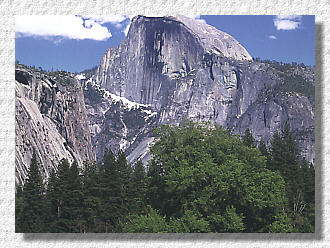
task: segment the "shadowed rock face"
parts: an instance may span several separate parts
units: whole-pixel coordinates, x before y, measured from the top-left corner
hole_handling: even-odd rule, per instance
[[[184,17],[148,17],[138,16],[133,19],[126,39],[116,48],[110,48],[105,54],[93,78],[89,79],[94,83],[89,90],[85,90],[85,95],[91,127],[96,125],[95,116],[101,116],[102,121],[98,125],[97,132],[92,137],[94,144],[98,144],[97,149],[98,157],[102,155],[105,146],[115,149],[124,148],[132,161],[141,156],[146,157],[148,144],[152,143],[151,125],[168,123],[173,124],[179,124],[182,118],[189,118],[196,121],[209,121],[230,129],[235,133],[242,135],[246,128],[250,129],[257,140],[264,139],[269,145],[270,139],[275,131],[281,129],[287,121],[295,133],[303,154],[311,162],[314,158],[314,100],[297,86],[295,89],[291,84],[291,79],[297,80],[297,74],[308,89],[314,87],[314,73],[312,68],[293,66],[286,68],[270,63],[261,63],[253,62],[246,50],[232,37],[206,24]],[[121,117],[127,108],[120,103],[116,108],[111,100],[100,97],[109,104],[108,110],[113,109],[111,115],[97,110],[97,105],[89,102],[92,87],[99,90],[103,89],[114,95],[138,104],[142,104],[154,113],[151,121],[147,121],[141,127],[128,128],[129,123]],[[108,135],[109,126],[114,124],[119,115],[120,124],[115,132],[115,139]],[[140,128],[146,131],[132,138],[128,138],[127,133],[134,132],[133,128]],[[101,137],[109,141],[101,143],[95,142]],[[118,145],[118,141],[126,140],[125,147]]]
[[[231,56],[237,59],[252,59],[246,51],[238,42],[228,35],[206,24],[200,23],[194,25],[194,21],[188,18],[184,18],[185,22],[173,17],[154,18],[138,16],[133,19],[127,38],[118,48],[110,48],[104,56],[98,69],[96,80],[102,87],[117,95],[123,96],[130,100],[141,103],[149,104],[158,108],[166,102],[167,98],[166,94],[175,86],[171,82],[173,78],[187,74],[192,70],[200,66],[203,59],[204,55],[213,51],[220,55]],[[206,34],[201,31],[208,30]]]
[[[138,17],[133,20],[126,40],[116,49],[110,48],[104,56],[98,69],[96,80],[98,84],[116,95],[123,96],[132,101],[144,104],[149,104],[158,108],[167,102],[167,92],[173,87],[170,77],[181,73],[197,66],[203,55],[203,49],[197,38],[181,23],[173,19],[167,18],[150,18]]]
[[[161,124],[179,124],[184,117],[199,122],[206,121],[225,127],[242,136],[248,127],[257,141],[262,138],[269,144],[273,133],[283,127],[286,122],[290,124],[303,155],[311,162],[314,158],[314,72],[312,67],[291,66],[268,62],[262,63],[254,62],[244,48],[232,37],[204,23],[181,16],[177,17],[160,17],[150,18],[138,16],[133,19],[126,39],[116,48],[110,48],[103,57],[97,69],[89,72],[89,77],[78,75],[75,80],[71,75],[59,73],[56,77],[20,66],[16,70],[16,185],[21,184],[25,179],[32,155],[32,147],[36,149],[37,155],[42,165],[43,178],[47,180],[50,170],[57,167],[59,160],[65,157],[72,161],[76,159],[81,167],[84,160],[101,160],[105,149],[112,149],[115,153],[120,149],[124,149],[130,163],[140,159],[145,163],[151,157],[147,149],[153,141],[152,127]],[[81,80],[81,86],[76,79]]]
[[[124,149],[130,163],[140,159],[145,163],[151,157],[147,149],[153,141],[152,127],[161,124],[179,124],[184,117],[199,122],[208,121],[225,127],[242,136],[248,127],[256,140],[264,139],[268,145],[274,132],[282,128],[286,122],[290,124],[303,155],[311,162],[314,158],[314,70],[308,67],[282,65],[278,63],[260,63],[252,61],[246,50],[232,37],[206,24],[184,17],[160,17],[150,18],[139,16],[133,19],[126,39],[116,48],[110,48],[105,54],[95,72],[89,72],[89,79],[79,74],[75,79],[68,74],[53,76],[22,67],[16,68],[16,185],[21,184],[25,179],[32,155],[32,147],[36,149],[37,155],[42,165],[43,178],[47,180],[50,170],[57,167],[60,158],[76,159],[81,166],[84,160],[101,160],[105,149],[112,149],[115,153],[120,149]],[[76,79],[82,80],[80,86]]]
[[[79,166],[82,166],[84,160],[94,161],[95,159],[86,112],[83,93],[78,81],[68,76],[61,76],[57,79],[35,71],[22,67],[18,67],[15,74],[16,78],[16,181],[16,185],[21,185],[26,177],[32,155],[33,147],[41,164],[41,173],[46,181],[51,170],[57,168],[58,163],[62,158],[66,158],[71,162],[76,159]]]

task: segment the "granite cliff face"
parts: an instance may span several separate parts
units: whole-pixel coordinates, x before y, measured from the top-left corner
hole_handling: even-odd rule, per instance
[[[147,145],[151,142],[150,136],[151,136],[152,127],[156,122],[158,113],[149,106],[130,101],[123,97],[119,97],[100,87],[90,80],[85,83],[84,89],[85,95],[85,100],[90,126],[92,141],[98,161],[100,161],[106,148],[116,152],[120,149],[124,150],[129,154],[135,147],[143,145],[144,149],[140,148],[141,152],[138,153],[139,156],[146,152]],[[146,163],[146,157],[144,161]]]
[[[44,179],[47,180],[50,170],[57,168],[58,163],[62,158],[66,158],[71,162],[75,159],[81,167],[84,160],[95,160],[94,150],[92,146],[83,93],[79,82],[69,75],[64,73],[57,73],[57,75],[49,75],[21,66],[17,66],[15,71],[16,87],[16,185],[21,185],[26,177],[32,154],[33,148],[35,149],[39,161],[42,166],[41,171]]]
[[[183,16],[173,17],[150,17],[138,16],[133,19],[126,39],[117,47],[109,48],[104,55],[98,67],[75,76],[62,72],[45,74],[19,65],[16,70],[16,185],[21,184],[25,178],[32,154],[32,147],[36,148],[37,155],[43,166],[42,173],[46,181],[51,169],[56,167],[60,158],[76,159],[80,166],[84,160],[101,161],[105,149],[110,149],[116,152],[120,149],[124,150],[130,162],[140,159],[145,163],[150,157],[148,147],[153,142],[152,127],[161,124],[179,124],[184,117],[199,122],[206,121],[231,129],[233,133],[242,135],[248,127],[257,141],[262,138],[268,145],[274,132],[282,128],[287,121],[295,135],[303,155],[310,161],[314,161],[314,68],[294,64],[290,65],[271,61],[258,62],[253,60],[246,50],[233,37],[206,24]]]
[[[231,57],[240,60],[244,59],[251,60],[251,57],[241,45],[230,36],[206,24],[198,22],[193,25],[192,19],[184,18],[191,21],[188,26],[175,17],[152,18],[148,18],[141,16],[133,18],[127,37],[118,48],[110,48],[104,56],[97,71],[96,78],[96,82],[102,87],[117,95],[122,96],[132,101],[150,105],[159,110],[167,101],[167,93],[174,87],[173,82],[176,78],[190,75],[197,68],[201,66],[205,57],[211,53]]]
[[[264,139],[268,145],[274,132],[288,122],[296,136],[303,154],[311,162],[314,158],[313,146],[314,142],[314,73],[312,68],[267,61],[263,62],[255,62],[244,48],[232,37],[204,23],[185,17],[150,17],[138,16],[133,19],[126,39],[116,48],[110,48],[103,57],[93,77],[85,80],[85,96],[91,130],[96,126],[98,131],[92,134],[93,144],[97,144],[98,158],[102,154],[105,146],[118,150],[120,148],[125,149],[129,159],[133,161],[140,157],[146,159],[148,145],[152,142],[151,125],[168,123],[179,124],[183,117],[197,121],[209,121],[230,129],[235,133],[242,135],[247,127],[251,130],[256,140]],[[132,102],[142,114],[141,105],[153,114],[152,121],[145,122],[143,126],[128,127],[129,121],[135,122],[134,117],[126,122],[121,118],[126,111],[124,101]],[[111,98],[120,97],[123,101],[117,101],[116,107],[113,101],[102,96],[100,101],[109,106],[100,110],[100,105],[89,100],[95,90],[107,91]],[[134,136],[134,143],[126,134],[137,131],[133,129],[145,130],[142,135]],[[115,130],[116,137],[106,134],[110,130]],[[119,123],[118,129],[108,128],[115,123]],[[100,143],[101,137],[109,141]],[[120,142],[126,142],[124,147]]]

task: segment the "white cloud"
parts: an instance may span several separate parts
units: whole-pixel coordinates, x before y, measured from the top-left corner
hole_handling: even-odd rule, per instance
[[[132,15],[113,15],[111,16],[83,16],[81,17],[88,20],[92,20],[99,24],[110,23],[114,25],[115,27],[115,28],[119,29],[127,36],[128,31],[130,26],[131,20],[134,16]]]
[[[97,16],[85,15],[87,16],[82,16],[82,18],[92,20],[96,22],[97,23],[102,24],[106,23],[119,24],[130,17],[126,16],[127,15],[113,15],[107,16],[95,15]]]
[[[38,15],[30,16],[24,15],[26,16],[16,16],[15,31],[21,36],[40,36],[44,38],[55,37],[59,37],[71,39],[79,39],[106,40],[112,36],[108,29],[99,23],[92,19],[84,20],[79,16],[56,16]]]
[[[82,18],[95,21],[96,22],[100,24],[109,23],[113,24],[117,29],[119,29],[127,36],[128,31],[130,26],[131,20],[134,16],[135,15],[114,15],[110,16],[82,16]],[[127,24],[127,25],[124,24],[128,23]]]
[[[273,35],[269,35],[268,38],[271,39],[277,39],[277,37]]]
[[[275,26],[277,29],[278,30],[293,30],[298,28],[301,24],[302,20],[302,16],[296,15],[279,15],[275,17],[273,21]]]

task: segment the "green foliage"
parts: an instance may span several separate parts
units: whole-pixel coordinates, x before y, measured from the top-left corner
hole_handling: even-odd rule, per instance
[[[122,232],[127,233],[163,233],[167,232],[168,228],[165,216],[161,216],[157,211],[153,209],[149,209],[149,213],[146,215],[130,215],[127,217],[125,222],[121,223],[118,225],[118,229]]]
[[[199,215],[189,210],[186,211],[181,218],[170,218],[170,220],[166,220],[165,216],[163,216],[156,210],[149,207],[147,215],[129,215],[124,222],[119,224],[118,229],[121,232],[135,233],[139,232],[154,233],[192,233],[209,232],[210,230],[208,222]]]
[[[151,148],[152,158],[145,169],[140,160],[132,167],[127,161],[124,152],[120,151],[116,154],[106,150],[100,169],[95,163],[86,162],[80,171],[76,160],[70,165],[67,159],[61,159],[57,171],[51,171],[45,196],[35,152],[32,159],[28,177],[23,188],[17,188],[15,207],[16,232],[154,232],[159,233],[172,232],[176,233],[219,232],[314,232],[315,220],[315,173],[313,165],[300,158],[298,149],[288,125],[284,126],[283,131],[274,133],[269,150],[261,139],[258,149],[248,128],[242,139],[219,127],[212,127],[206,123],[198,124],[186,120],[178,126],[162,126],[154,130],[155,142]]]
[[[75,161],[70,165],[67,159],[62,159],[59,164],[57,172],[52,171],[49,179],[46,198],[47,214],[47,222],[51,223],[48,228],[52,232],[80,232],[82,223],[81,205],[83,198],[82,186],[77,162]]]
[[[312,68],[308,67],[303,64],[291,63],[292,64],[278,62],[276,61],[263,60],[262,62],[268,64],[274,71],[278,76],[280,78],[281,82],[276,85],[272,91],[272,94],[275,96],[280,93],[284,93],[295,92],[305,96],[312,102],[315,102],[315,88],[312,82],[307,81],[307,80],[301,76],[308,73],[313,73]]]
[[[123,203],[121,207],[122,214],[125,215],[128,213],[129,209],[129,203],[130,199],[128,199],[128,196],[130,188],[129,186],[131,179],[132,174],[132,170],[131,165],[127,162],[126,157],[123,151],[121,150],[120,150],[117,155],[116,164],[116,168],[118,168],[119,176],[119,183],[122,191],[122,195]]]
[[[314,220],[312,223],[310,219],[305,217],[306,218],[303,218],[301,226],[297,229],[296,230],[297,232],[302,233],[314,233],[315,231],[315,227],[314,227],[315,225]]]
[[[210,129],[205,125],[198,125],[187,121],[179,127],[172,127],[166,126],[156,130],[157,141],[151,149],[153,157],[149,165],[149,182],[148,186],[149,190],[148,195],[153,208],[159,209],[161,213],[169,217],[180,218],[186,209],[202,214],[203,218],[211,216],[217,220],[222,218],[223,222],[231,216],[235,221],[232,227],[220,226],[214,221],[210,222],[211,231],[218,232],[229,230],[243,230],[239,223],[241,219],[244,224],[244,231],[253,232],[261,231],[264,226],[270,223],[271,216],[275,215],[285,202],[284,180],[277,172],[272,172],[267,169],[265,159],[260,153],[258,149],[245,146],[238,137],[230,135],[227,131],[221,128]],[[233,205],[237,215],[229,211]]]
[[[106,151],[104,155],[104,159],[101,168],[99,178],[99,195],[101,203],[100,205],[101,219],[103,220],[105,228],[104,227],[104,232],[113,231],[115,230],[115,226],[129,213],[129,206],[132,201],[130,191],[130,185],[132,170],[130,164],[127,163],[125,155],[121,150],[117,155],[117,157],[110,151]]]
[[[129,204],[130,213],[143,214],[146,212],[145,197],[147,190],[146,177],[146,173],[143,165],[141,161],[137,161],[135,164],[134,169],[131,180],[129,191],[129,197],[131,201],[130,206]]]
[[[250,131],[248,127],[245,131],[245,133],[243,137],[242,136],[242,141],[245,146],[251,147],[255,147],[254,142],[255,144],[255,141],[253,137],[251,132]]]
[[[47,199],[49,203],[53,206],[50,210],[49,216],[50,216],[52,220],[52,224],[50,227],[52,232],[67,232],[71,231],[70,224],[70,207],[69,207],[71,199],[69,190],[71,181],[70,174],[70,165],[67,159],[62,159],[59,164],[57,173],[52,172],[49,182],[48,186]]]
[[[52,224],[48,226],[48,231],[51,232],[55,232],[56,228],[53,224],[59,215],[60,206],[59,205],[59,199],[61,192],[58,191],[60,182],[58,179],[56,173],[53,169],[50,173],[50,178],[49,176],[48,182],[46,198],[46,214],[47,212],[46,221],[48,223],[52,223]]]
[[[105,151],[103,162],[100,172],[99,196],[101,200],[101,217],[105,224],[105,232],[108,232],[109,228],[113,228],[118,222],[121,216],[121,209],[123,205],[123,189],[120,180],[120,174],[118,169],[116,166],[116,162],[114,154],[110,151]]]
[[[171,218],[168,224],[168,232],[179,233],[203,233],[210,232],[211,230],[209,224],[209,222],[198,213],[190,210],[186,210],[182,216],[181,218]]]
[[[306,160],[300,158],[298,148],[293,135],[288,124],[286,124],[280,134],[278,131],[274,135],[271,143],[270,156],[268,164],[270,169],[273,171],[277,171],[281,174],[285,181],[286,195],[288,199],[285,209],[292,222],[291,222],[294,232],[304,232],[313,230],[315,215],[314,213],[315,209],[315,201],[314,197],[315,191],[315,177],[313,164],[309,166]]]
[[[215,228],[221,232],[241,232],[245,229],[243,220],[244,218],[245,217],[241,214],[236,214],[236,209],[232,206],[226,206],[226,207],[225,211],[221,214],[213,214],[208,218],[210,222]]]
[[[290,218],[289,218],[285,215],[281,214],[274,216],[274,222],[270,224],[266,227],[266,231],[272,233],[289,233],[293,231],[293,229],[291,223],[292,222]]]
[[[313,84],[305,80],[302,76],[298,75],[294,75],[286,73],[282,73],[281,76],[283,81],[276,86],[274,90],[274,94],[290,92],[294,92],[299,93],[307,97],[312,102],[316,101],[315,100],[315,88]]]
[[[41,71],[51,78],[51,80],[53,80],[63,86],[73,86],[75,85],[75,81],[73,78],[73,74],[69,73],[71,72],[64,71],[60,71],[56,70],[58,71],[52,71],[47,73],[43,71]]]
[[[269,157],[269,152],[267,147],[263,139],[261,139],[259,143],[259,146],[258,146],[260,153],[268,159]]]
[[[17,214],[16,219],[19,223],[16,223],[16,232],[32,233],[35,232],[42,232],[44,228],[44,207],[45,203],[44,198],[44,187],[37,159],[35,150],[34,149],[28,173],[27,178],[22,191],[18,190],[16,200],[16,208]]]
[[[24,210],[25,206],[24,205],[23,192],[21,187],[19,186],[16,191],[15,196],[15,232],[18,233],[24,232],[24,230],[22,228],[24,221],[25,223],[24,216]]]
[[[82,232],[94,231],[95,233],[97,230],[97,224],[101,221],[99,220],[100,212],[101,200],[99,197],[99,190],[98,169],[95,163],[84,162],[84,167],[82,173],[82,189],[83,197],[81,210],[83,231]]]
[[[66,207],[65,211],[69,212],[68,218],[70,222],[70,232],[79,232],[81,228],[82,223],[81,206],[83,199],[82,190],[81,179],[79,174],[78,165],[76,161],[74,161],[71,165],[70,169],[69,170],[69,174],[70,182],[68,182],[67,192],[69,200],[65,206]]]

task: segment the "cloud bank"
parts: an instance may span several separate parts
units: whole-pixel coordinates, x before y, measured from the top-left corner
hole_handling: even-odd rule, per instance
[[[279,15],[275,17],[273,21],[275,26],[277,30],[293,30],[298,28],[301,24],[302,20],[302,16],[298,15]]]
[[[94,22],[101,25],[106,23],[110,23],[114,25],[117,29],[123,29],[123,21],[124,22],[130,19],[130,17],[125,15],[120,15],[102,16],[93,16],[83,15],[85,16],[81,16],[84,20],[92,22]],[[124,32],[123,30],[121,31]]]
[[[134,16],[120,15],[103,16],[81,15],[72,16],[50,15],[24,15],[20,16],[16,16],[15,25],[16,37],[36,36],[41,38],[54,40],[56,43],[60,39],[74,39],[79,40],[88,39],[100,41],[104,41],[112,37],[112,34],[104,24],[111,23],[113,27],[120,30],[127,36],[131,21]],[[187,16],[201,22],[206,22],[198,15],[194,16]]]
[[[109,23],[114,24],[116,28],[122,29],[121,22],[125,21],[128,17],[123,15],[103,16],[68,16],[32,15],[25,15],[23,16],[16,16],[15,23],[15,30],[18,36],[37,36],[45,38],[53,37],[57,37],[80,40],[85,39],[90,39],[100,41],[108,40],[112,35],[110,31],[102,24]]]

